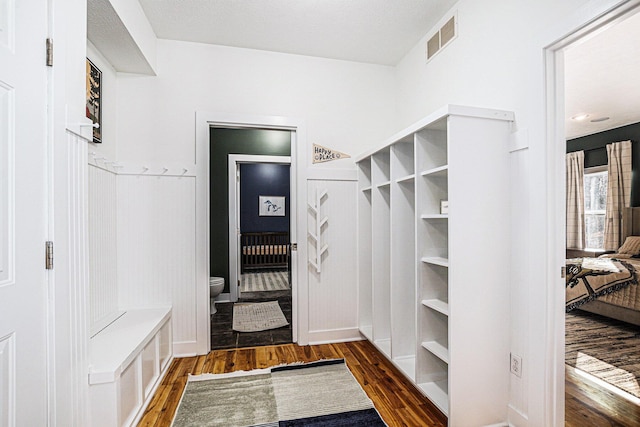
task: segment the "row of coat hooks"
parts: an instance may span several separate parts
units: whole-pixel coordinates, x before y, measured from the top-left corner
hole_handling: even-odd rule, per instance
[[[188,176],[192,177],[195,176],[195,165],[190,167],[160,166],[161,167],[142,165],[128,165],[118,162],[110,160],[101,154],[94,152],[89,152],[89,164],[105,170],[120,175],[157,176],[175,176],[173,177]]]

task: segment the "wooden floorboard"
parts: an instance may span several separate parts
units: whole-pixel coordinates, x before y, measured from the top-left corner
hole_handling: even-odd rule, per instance
[[[581,427],[586,426],[593,427],[616,426],[640,427],[640,406],[616,394],[601,387],[577,374],[572,367],[566,365],[565,396],[565,426],[570,427]]]
[[[185,386],[188,374],[219,373],[264,368],[281,364],[287,364],[299,362],[310,362],[322,359],[344,358],[347,365],[376,407],[381,416],[389,426],[446,426],[446,417],[409,383],[398,370],[367,341],[358,342],[302,346],[292,344],[241,349],[221,350],[212,351],[206,356],[175,359],[144,414],[138,426],[157,427],[170,426]]]
[[[331,358],[344,358],[349,368],[388,425],[392,427],[398,426],[443,427],[447,425],[447,418],[427,399],[380,353],[367,341],[304,346],[292,344],[228,350],[215,350],[204,356],[175,359],[170,367],[138,425],[146,427],[159,427],[170,426],[184,389],[189,374],[218,373],[265,368],[271,366]],[[640,426],[640,407],[596,385],[576,374],[572,368],[567,368],[565,410],[566,427]]]

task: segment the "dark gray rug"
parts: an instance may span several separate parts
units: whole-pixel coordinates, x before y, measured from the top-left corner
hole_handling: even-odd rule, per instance
[[[210,374],[190,377],[172,425],[178,427],[222,426],[228,427],[268,426],[375,426],[386,426],[370,401],[342,360],[331,360],[305,364],[284,366],[267,369],[216,375]]]
[[[574,312],[566,314],[565,363],[598,378],[640,399],[640,331],[639,327],[578,310]]]

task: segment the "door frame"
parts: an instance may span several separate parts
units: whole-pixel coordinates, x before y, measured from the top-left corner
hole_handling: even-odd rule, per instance
[[[296,227],[290,229],[291,243],[306,242],[307,218],[306,210],[307,190],[306,184],[308,167],[306,125],[305,120],[300,118],[276,116],[264,116],[234,113],[196,111],[195,135],[196,143],[196,228],[196,353],[200,355],[209,353],[211,346],[210,338],[209,288],[208,282],[209,274],[209,200],[210,196],[209,157],[210,127],[251,128],[285,130],[291,131],[291,195],[295,194],[297,202],[295,206],[291,205],[292,223]],[[292,305],[293,341],[303,345],[308,344],[308,279],[306,273],[307,244],[300,244],[297,251],[291,250]]]
[[[576,14],[572,29],[561,38],[547,45],[544,49],[545,83],[546,157],[546,242],[547,261],[545,267],[545,275],[547,286],[547,315],[545,361],[545,421],[547,425],[564,425],[565,379],[564,363],[565,355],[565,295],[563,281],[559,273],[565,262],[566,206],[566,173],[565,169],[566,145],[564,119],[565,104],[564,81],[564,50],[612,26],[634,14],[640,12],[640,0],[601,2],[597,5],[592,2]]]
[[[237,301],[239,297],[238,286],[238,274],[240,266],[239,257],[240,217],[240,189],[239,168],[240,164],[270,164],[291,165],[291,156],[285,156],[251,155],[233,154],[228,154],[229,219],[229,277],[230,287],[229,300],[233,302]],[[296,201],[295,194],[291,189],[293,178],[290,174],[290,207],[296,206]],[[289,212],[290,224],[290,232],[296,216]],[[292,328],[295,329],[295,319],[294,317]],[[293,207],[289,209],[293,212]],[[291,285],[293,290],[293,282]]]

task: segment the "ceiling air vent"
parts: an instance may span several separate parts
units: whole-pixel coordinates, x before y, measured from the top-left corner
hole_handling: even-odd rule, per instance
[[[454,14],[429,38],[427,42],[427,61],[431,60],[434,56],[453,40],[454,40],[457,34],[457,15]]]

